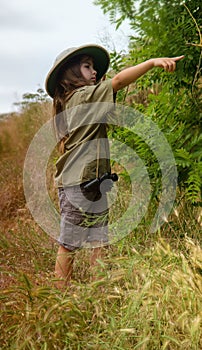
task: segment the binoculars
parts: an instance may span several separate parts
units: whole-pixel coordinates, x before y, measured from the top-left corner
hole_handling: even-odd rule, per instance
[[[106,182],[103,186],[103,190],[106,192],[110,191],[112,189],[113,183],[114,182],[118,181],[118,176],[116,173],[112,173],[112,174],[107,172],[107,173],[104,174],[99,178],[94,179],[90,181],[84,185],[84,189],[88,191],[98,191],[100,190],[100,186],[103,181],[108,180],[112,180],[110,181],[106,181]]]

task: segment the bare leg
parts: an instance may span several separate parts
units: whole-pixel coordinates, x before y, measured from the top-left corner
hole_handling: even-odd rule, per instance
[[[55,275],[57,279],[59,279],[56,284],[57,287],[62,289],[63,288],[67,286],[71,278],[73,269],[73,253],[69,250],[65,248],[62,246],[60,246],[58,250],[55,267]]]

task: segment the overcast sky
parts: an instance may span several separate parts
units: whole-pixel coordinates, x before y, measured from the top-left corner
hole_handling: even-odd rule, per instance
[[[22,101],[22,94],[29,92],[35,92],[39,87],[44,88],[45,77],[57,55],[66,48],[90,43],[94,43],[103,45],[108,49],[114,45],[117,51],[123,50],[127,50],[128,41],[127,36],[129,32],[127,25],[123,26],[117,33],[112,25],[110,24],[107,16],[103,14],[100,7],[93,5],[93,0],[0,0],[0,40],[1,46],[0,50],[1,54],[0,65],[0,113],[6,113],[16,109],[12,103]]]

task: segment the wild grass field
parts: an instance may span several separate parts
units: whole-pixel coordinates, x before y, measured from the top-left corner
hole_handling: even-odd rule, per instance
[[[98,278],[95,282],[90,279],[89,268],[89,250],[78,251],[76,254],[73,279],[70,287],[63,291],[57,290],[53,273],[57,248],[57,243],[37,226],[27,208],[23,192],[22,174],[25,156],[30,142],[35,133],[50,116],[50,106],[48,102],[31,104],[19,114],[13,115],[0,123],[0,205],[1,215],[0,256],[1,262],[0,289],[0,349],[33,350],[91,350],[128,350],[132,349],[147,350],[202,350],[202,267],[201,226],[195,210],[185,202],[181,202],[179,206],[170,216],[168,221],[155,233],[149,233],[149,216],[144,218],[136,230],[128,236],[107,249],[104,259],[98,262]]]

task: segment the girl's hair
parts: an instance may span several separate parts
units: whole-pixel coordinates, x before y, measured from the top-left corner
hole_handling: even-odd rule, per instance
[[[86,55],[78,55],[61,68],[57,78],[57,85],[55,90],[55,94],[53,100],[53,117],[64,111],[66,103],[71,97],[74,93],[77,88],[81,87],[86,85],[87,83],[82,74],[80,69],[80,65],[84,57],[89,57]],[[65,141],[68,139],[68,134],[59,141],[59,153],[64,153],[65,149]],[[57,130],[55,130],[55,131],[57,135]]]
[[[84,57],[88,57],[85,55],[78,55],[68,62],[68,64],[64,65],[61,69],[58,75],[57,80],[57,86],[55,90],[55,94],[53,100],[53,114],[55,115],[61,112],[65,109],[65,105],[66,103],[71,97],[76,89],[78,88],[86,85],[86,81],[82,75],[81,73],[80,66],[81,62]]]

